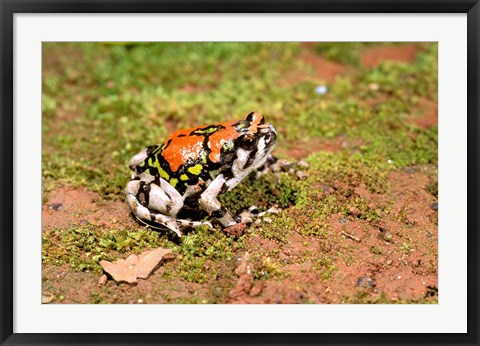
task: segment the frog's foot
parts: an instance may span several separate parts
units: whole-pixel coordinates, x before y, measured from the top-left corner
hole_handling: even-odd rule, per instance
[[[306,178],[306,175],[299,169],[302,167],[308,167],[308,163],[304,161],[293,162],[283,159],[279,159],[270,154],[265,163],[257,172],[257,177],[272,172],[274,173],[285,172],[295,175],[299,178],[302,179]]]
[[[277,208],[276,207],[272,207],[265,211],[261,212],[257,206],[251,206],[251,207],[239,214],[239,219],[240,217],[242,223],[249,224],[253,223],[255,220],[255,223],[260,223],[263,217],[268,214],[277,214],[281,211]],[[268,221],[268,219],[271,223],[271,219],[267,217],[264,218],[264,221]]]

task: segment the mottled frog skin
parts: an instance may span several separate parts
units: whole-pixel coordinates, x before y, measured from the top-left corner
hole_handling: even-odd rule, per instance
[[[175,232],[178,236],[182,236],[182,228],[205,225],[212,226],[208,221],[192,221],[175,217],[187,205],[197,205],[220,223],[225,228],[239,223],[218,201],[217,196],[234,188],[250,173],[264,164],[274,147],[277,136],[274,126],[265,122],[263,115],[257,112],[251,112],[242,120],[228,122],[179,130],[170,135],[163,144],[150,146],[142,150],[130,160],[129,167],[133,172],[132,177],[125,189],[127,203],[137,218],[154,226],[165,227]]]

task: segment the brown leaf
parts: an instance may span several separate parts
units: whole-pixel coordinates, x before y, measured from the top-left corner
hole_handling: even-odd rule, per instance
[[[138,262],[136,266],[136,274],[138,278],[146,279],[151,272],[155,269],[165,255],[173,251],[170,249],[158,248],[153,250],[147,251],[143,253],[139,256]]]
[[[118,282],[122,282],[133,283],[137,282],[137,278],[141,278],[146,279],[149,275],[158,265],[165,255],[172,252],[172,249],[156,248],[158,249],[148,250],[139,255],[131,255],[126,259],[119,259],[113,263],[105,260],[100,261],[100,265],[103,267],[104,271],[111,275],[114,280]]]

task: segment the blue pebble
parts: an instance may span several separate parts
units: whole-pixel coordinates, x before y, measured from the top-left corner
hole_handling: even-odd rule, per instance
[[[318,94],[322,95],[327,93],[328,89],[326,86],[320,85],[315,88],[315,92]]]

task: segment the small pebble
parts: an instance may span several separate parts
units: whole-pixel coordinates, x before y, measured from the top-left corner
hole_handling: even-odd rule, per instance
[[[362,215],[362,211],[355,207],[351,207],[349,210],[350,214],[354,216],[358,216],[357,217]]]
[[[98,282],[98,286],[104,286],[106,284],[107,280],[107,276],[104,274],[99,278]]]
[[[327,93],[328,92],[328,88],[327,87],[323,85],[320,85],[316,87],[315,90],[316,93],[322,95]]]
[[[270,223],[274,221],[272,219],[268,217],[264,217],[263,220],[264,221],[268,223]]]
[[[344,217],[340,219],[340,223],[344,224],[348,222],[348,219]]]
[[[48,208],[52,210],[57,211],[63,209],[63,205],[60,203],[53,203],[49,205]]]
[[[252,288],[250,292],[250,296],[253,297],[258,296],[261,292],[263,288],[263,286],[262,284],[258,284],[256,285]]]
[[[247,225],[244,223],[238,223],[236,224],[228,227],[224,229],[224,232],[230,235],[230,236],[237,237],[241,236],[246,230],[247,229]]]
[[[379,89],[379,85],[376,83],[370,83],[368,87],[371,91],[378,91]]]
[[[405,172],[409,174],[413,174],[417,172],[417,169],[413,167],[408,167],[404,169]]]
[[[438,203],[434,202],[436,203],[433,203],[430,205],[431,209],[437,211],[438,209]]]
[[[370,289],[376,286],[376,282],[371,277],[367,276],[363,276],[363,277],[358,278],[356,283],[355,286],[359,287],[366,288]]]

